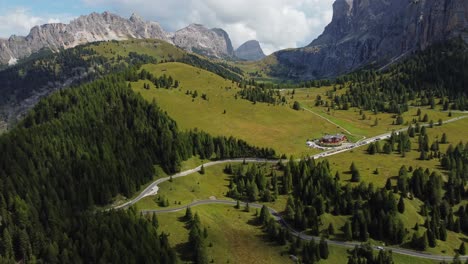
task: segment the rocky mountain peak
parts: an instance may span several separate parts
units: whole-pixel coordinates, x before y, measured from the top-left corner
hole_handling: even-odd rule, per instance
[[[227,57],[233,57],[234,53],[230,39],[227,33],[221,29],[209,29],[199,24],[192,24],[185,28],[174,33],[165,32],[161,26],[156,22],[147,22],[141,17],[134,13],[128,20],[119,16],[106,11],[102,13],[93,13],[81,16],[72,21],[68,24],[57,23],[38,26],[33,27],[28,35],[24,37],[20,36],[12,36],[8,39],[0,39],[0,64],[14,63],[19,59],[27,57],[33,53],[45,48],[55,51],[65,48],[70,48],[78,45],[97,41],[120,40],[124,40],[132,38],[143,39],[160,39],[176,45],[188,51],[191,51],[218,58]]]
[[[230,38],[224,30],[220,29],[209,29],[200,24],[190,24],[190,25],[175,32],[171,39],[175,45],[183,48],[189,51],[212,57],[216,57],[220,58],[227,57],[233,57],[234,53]]]
[[[265,55],[261,47],[259,42],[256,40],[249,40],[237,48],[235,52],[236,57],[241,58],[239,59],[254,61],[262,59],[266,56]]]
[[[331,22],[320,36],[304,48],[281,51],[276,53],[280,66],[276,68],[275,74],[292,78],[306,79],[325,78],[332,77],[352,71],[369,64],[383,66],[396,61],[405,55],[417,50],[425,49],[432,44],[460,36],[468,41],[468,1],[464,0],[336,0],[333,5],[334,14]]]
[[[136,13],[132,13],[131,17],[129,19],[130,21],[135,22],[144,22],[143,18],[137,14]]]

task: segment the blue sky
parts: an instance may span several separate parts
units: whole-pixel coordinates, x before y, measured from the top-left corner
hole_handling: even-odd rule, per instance
[[[94,12],[109,11],[127,18],[133,13],[137,13],[145,19],[159,22],[166,31],[174,31],[186,26],[191,23],[200,23],[210,27],[219,27],[225,29],[229,34],[235,47],[250,39],[258,39],[267,54],[279,49],[290,48],[307,45],[321,33],[332,17],[332,4],[335,0],[74,0],[0,0],[0,37],[6,38],[13,34],[20,35],[27,35],[31,27],[40,24],[58,22],[67,23],[76,17]]]

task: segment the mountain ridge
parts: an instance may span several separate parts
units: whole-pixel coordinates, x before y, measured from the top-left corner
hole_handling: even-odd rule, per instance
[[[279,51],[274,54],[279,63],[272,71],[273,75],[287,78],[300,79],[309,79],[332,78],[358,69],[367,65],[382,66],[392,62],[405,55],[414,51],[423,50],[433,44],[461,36],[468,43],[468,1],[458,0],[396,0],[392,1],[380,0],[373,1],[359,0],[336,0],[333,5],[333,17],[331,22],[320,36],[305,47]]]
[[[187,51],[199,53],[206,56],[218,58],[229,58],[234,56],[234,51],[228,34],[223,29],[209,29],[201,25],[195,27],[192,24],[173,33],[167,32],[156,22],[143,20],[139,15],[133,13],[129,19],[124,18],[106,11],[100,14],[95,12],[88,15],[83,15],[73,20],[68,24],[60,23],[52,23],[36,26],[31,29],[28,35],[24,36],[13,35],[6,39],[0,39],[0,64],[7,64],[11,65],[15,64],[17,60],[25,58],[43,49],[49,49],[54,52],[87,43],[101,41],[137,39],[157,39],[165,41],[175,45]]]

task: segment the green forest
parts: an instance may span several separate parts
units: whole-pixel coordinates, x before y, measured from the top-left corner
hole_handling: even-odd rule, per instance
[[[0,245],[0,254],[4,263],[18,261],[56,263],[93,263],[97,262],[136,263],[148,261],[155,263],[175,263],[174,255],[165,235],[158,231],[154,220],[141,218],[138,212],[102,212],[96,211],[95,205],[107,205],[118,193],[129,197],[139,189],[141,185],[150,181],[155,175],[154,165],[160,165],[166,173],[173,173],[179,170],[181,162],[194,155],[198,155],[204,158],[258,157],[271,157],[275,155],[273,150],[255,148],[243,141],[232,138],[214,137],[202,132],[179,131],[175,122],[157,107],[156,102],[148,103],[130,89],[127,84],[128,72],[118,75],[112,75],[79,87],[60,91],[43,100],[10,132],[0,137],[0,191],[0,232],[3,236]]]

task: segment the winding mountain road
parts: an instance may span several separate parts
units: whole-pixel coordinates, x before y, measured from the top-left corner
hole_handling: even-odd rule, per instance
[[[230,163],[240,163],[244,162],[251,163],[276,163],[280,161],[287,161],[277,159],[273,160],[256,158],[241,158],[237,159],[230,159],[208,162],[195,168],[178,173],[171,176],[162,178],[155,181],[147,187],[135,198],[120,205],[111,207],[117,209],[127,208],[136,203],[146,196],[156,194],[159,188],[159,184],[169,180],[187,176],[199,171],[203,165],[206,168],[214,165]],[[386,133],[370,138],[363,140],[351,145],[335,148],[312,156],[310,157],[316,159],[335,155],[344,152],[378,141],[389,138],[393,132],[399,133],[400,132],[407,131],[407,127],[402,129]],[[143,213],[168,213],[181,211],[188,207],[210,204],[216,204],[235,205],[237,201],[221,200],[204,200],[197,201],[185,206],[176,208],[152,210],[144,210]],[[394,253],[438,261],[450,261],[454,258],[449,256],[435,255],[406,249],[391,247],[384,247],[385,249],[392,250]],[[293,235],[298,236],[302,239],[307,240],[320,240],[317,237],[301,234],[288,225],[274,209],[269,208],[270,212],[279,222],[290,230]],[[329,244],[351,248],[361,244],[358,242],[347,242],[332,240],[326,240]],[[468,115],[457,117],[444,121],[444,124],[454,122],[468,117]],[[262,208],[261,204],[252,203],[248,205],[253,208]],[[460,259],[467,260],[468,256],[461,256]],[[381,250],[377,247],[374,247],[374,250]],[[421,126],[429,126],[429,124],[425,124]]]
[[[436,261],[452,261],[454,257],[450,256],[434,255],[427,253],[407,249],[392,247],[387,247],[373,246],[372,248],[375,250],[382,250],[380,249],[390,250],[394,253],[414,257],[433,260]],[[214,204],[227,205],[237,205],[237,201],[231,200],[199,200],[201,201],[196,201],[188,205],[176,208],[163,209],[151,210],[143,210],[142,212],[143,214],[154,213],[158,214],[171,213],[178,212],[184,210],[188,207],[193,207],[197,206]],[[292,235],[300,238],[307,241],[311,240],[320,241],[320,237],[302,234],[302,232],[299,232],[289,225],[287,223],[275,209],[268,208],[272,216],[282,225],[290,231]],[[349,242],[333,240],[327,240],[327,244],[343,247],[350,248],[354,248],[355,246],[359,246],[362,242]],[[262,208],[262,204],[253,203],[249,203],[249,208]],[[460,256],[460,260],[467,260],[468,256]],[[244,206],[247,204],[243,202],[239,202],[240,206]]]

